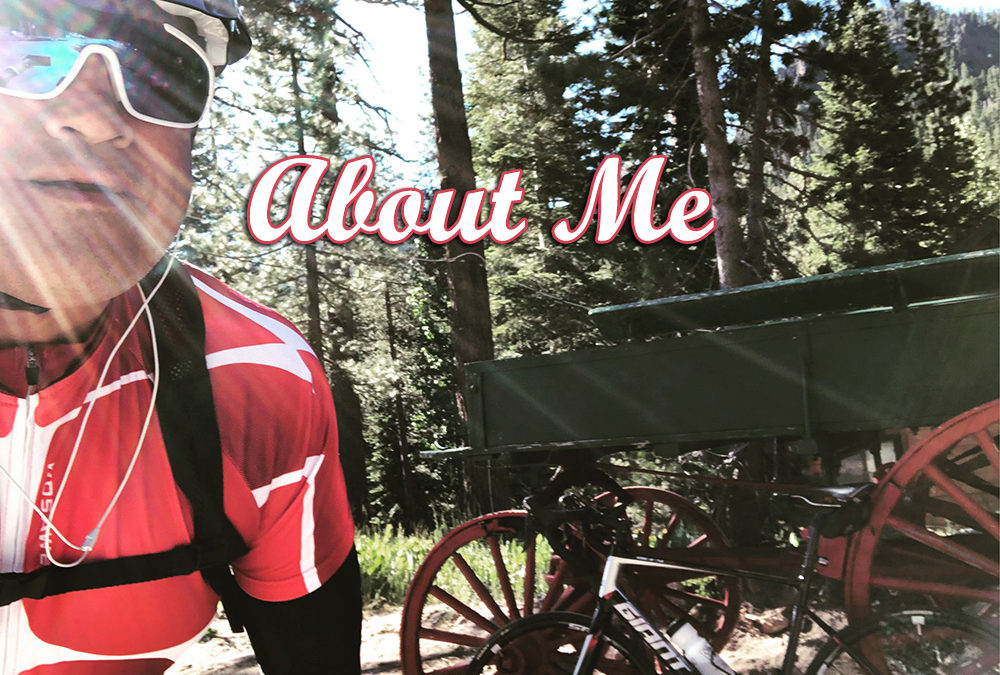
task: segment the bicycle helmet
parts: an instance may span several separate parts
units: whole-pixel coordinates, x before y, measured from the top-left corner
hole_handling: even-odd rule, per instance
[[[158,7],[171,14],[191,19],[196,25],[200,35],[206,42],[206,51],[212,64],[220,70],[244,57],[251,49],[251,41],[239,7],[236,0],[153,0]]]
[[[235,0],[150,0],[160,9],[170,14],[191,20],[197,28],[199,35],[205,42],[205,50],[212,65],[219,71],[244,57],[251,49],[251,41],[238,4]],[[129,4],[128,0],[69,0],[74,5],[98,11],[112,13]]]

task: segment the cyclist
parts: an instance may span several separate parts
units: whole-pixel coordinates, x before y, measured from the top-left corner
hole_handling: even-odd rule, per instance
[[[191,146],[194,129],[206,112],[217,72],[248,53],[250,43],[235,0],[0,0],[0,401],[0,626],[0,674],[160,674],[206,631],[222,593],[227,609],[246,627],[264,673],[359,673],[360,583],[351,520],[337,450],[337,423],[321,365],[298,332],[283,318],[239,295],[203,272],[162,259],[184,216],[191,189]],[[204,328],[196,359],[178,358],[176,345],[195,344],[158,320],[169,288],[179,307],[193,297],[198,321]],[[203,461],[219,473],[220,492],[192,490],[203,473],[176,460],[178,438],[213,449]],[[242,544],[235,559],[212,559],[213,541],[197,533],[207,520]],[[203,382],[176,374],[183,369],[207,373]],[[224,588],[230,562],[235,585]],[[213,498],[225,517],[213,519]]]

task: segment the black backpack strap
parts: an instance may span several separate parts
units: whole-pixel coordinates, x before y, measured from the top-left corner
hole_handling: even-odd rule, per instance
[[[199,300],[191,278],[179,263],[167,257],[141,283],[147,297],[169,267],[167,275],[149,304],[155,326],[160,363],[158,396],[155,403],[165,447],[175,481],[192,505],[194,541],[163,552],[86,562],[72,569],[46,566],[29,573],[0,573],[0,606],[25,598],[38,599],[63,593],[137,583],[201,572],[207,582],[220,596],[234,630],[241,630],[239,604],[244,595],[233,577],[229,564],[248,550],[242,538],[225,514],[221,445],[210,380],[205,359],[205,325]]]
[[[233,629],[242,630],[237,603],[242,593],[235,581],[228,563],[248,550],[244,541],[225,514],[221,444],[210,379],[205,358],[205,323],[197,291],[189,274],[171,257],[167,257],[141,282],[145,293],[150,294],[164,273],[164,266],[169,266],[166,278],[149,303],[155,328],[160,360],[160,385],[156,406],[162,435],[175,481],[192,505],[195,543],[202,547],[203,562],[217,561],[200,569],[206,581],[220,596]]]
[[[180,546],[167,551],[105,560],[89,561],[76,567],[64,568],[50,566],[42,567],[28,573],[0,573],[0,607],[22,599],[39,599],[63,593],[131,584],[190,574],[203,568],[215,568],[226,563],[229,558],[222,546],[201,546],[197,542]]]

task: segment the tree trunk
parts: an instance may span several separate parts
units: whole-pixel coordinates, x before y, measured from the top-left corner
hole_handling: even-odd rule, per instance
[[[762,0],[760,13],[761,29],[761,39],[758,51],[758,67],[754,105],[753,128],[749,146],[749,174],[747,188],[747,215],[746,260],[755,281],[765,281],[768,277],[766,270],[765,252],[766,232],[763,213],[765,149],[765,137],[768,128],[769,102],[771,91],[771,31],[774,24],[774,13],[773,0]]]
[[[315,245],[311,244],[306,246],[305,251],[307,298],[307,313],[308,319],[307,338],[320,363],[323,364],[323,350],[322,331],[320,321],[319,276]],[[293,52],[291,56],[292,78],[292,83],[295,105],[295,114],[298,152],[301,156],[306,154],[304,120],[303,116],[301,90],[299,83],[299,60],[297,54]]]
[[[424,7],[428,41],[431,100],[437,131],[436,137],[441,189],[457,191],[449,216],[449,223],[457,220],[464,195],[475,188],[475,178],[458,57],[451,0],[424,0]],[[468,409],[465,399],[465,364],[494,358],[492,330],[483,243],[468,245],[454,239],[446,245],[448,282],[451,305],[451,332],[456,362],[457,403],[462,420],[468,421]],[[467,491],[472,507],[482,511],[489,508],[489,476],[482,463],[467,462],[465,467]]]
[[[403,511],[402,515],[403,521],[409,524],[421,519],[414,497],[414,486],[412,485],[411,450],[408,440],[408,423],[398,382],[394,382],[393,416],[396,429],[396,449],[398,458],[400,486],[400,505]],[[387,325],[387,333],[391,360],[395,366],[397,359],[397,354],[395,344],[395,325],[393,317],[390,290],[386,285],[384,296]]]
[[[305,258],[307,296],[307,339],[324,371],[328,373],[337,421],[338,433],[338,451],[347,489],[349,501],[356,523],[363,519],[362,506],[367,495],[366,474],[367,447],[363,435],[361,403],[349,374],[338,364],[325,364],[319,288],[319,274],[316,244],[307,244],[304,251]],[[294,51],[291,56],[292,76],[298,151],[300,155],[306,154],[305,141],[305,126],[299,77],[299,59]]]
[[[431,101],[436,123],[439,170],[442,190],[456,190],[448,222],[457,220],[464,193],[476,189],[471,147],[458,60],[451,0],[425,0],[425,12],[428,38],[431,85]],[[445,246],[449,261],[447,266],[452,308],[452,333],[459,370],[460,385],[464,385],[464,365],[468,362],[493,359],[492,328],[482,242],[470,245],[454,240]],[[459,402],[463,417],[467,414],[464,402]]]
[[[361,402],[349,373],[336,362],[330,362],[327,369],[335,407],[337,423],[339,456],[347,490],[348,500],[356,523],[360,525],[365,519],[363,507],[368,495],[366,469],[366,459],[368,455],[368,448],[363,435],[363,422]]]
[[[315,244],[308,244],[305,248],[306,278],[307,284],[307,312],[308,318],[307,335],[309,343],[322,365],[323,361],[323,346],[322,331],[320,320],[319,275]]]
[[[714,235],[720,286],[726,288],[744,285],[749,278],[744,269],[744,243],[739,221],[737,192],[726,132],[725,116],[718,81],[717,64],[708,38],[709,22],[706,0],[687,0],[700,113],[705,135],[710,191],[713,203],[713,212],[717,225]]]

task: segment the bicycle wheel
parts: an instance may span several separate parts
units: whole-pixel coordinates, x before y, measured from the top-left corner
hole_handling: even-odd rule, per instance
[[[550,612],[531,616],[512,622],[491,636],[473,659],[465,673],[469,675],[566,675],[572,673],[589,628],[590,618],[585,615],[569,612]],[[616,627],[608,626],[601,639],[598,656],[593,673],[605,675],[655,675],[644,646],[629,641]]]
[[[981,675],[987,673],[1000,673],[1000,644],[996,627],[968,615],[930,610],[909,610],[885,615],[873,615],[859,625],[848,628],[826,642],[810,665],[806,675]]]

